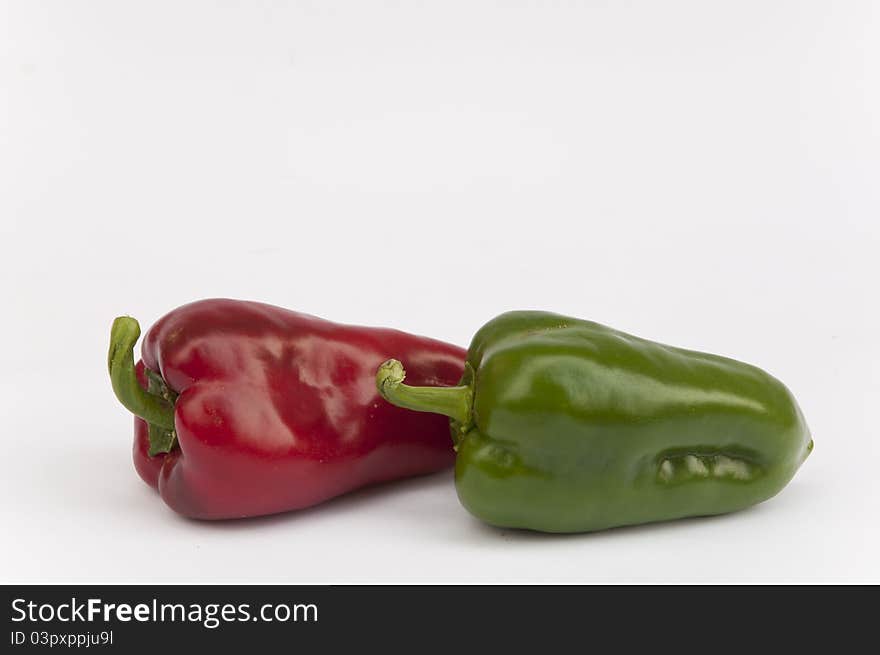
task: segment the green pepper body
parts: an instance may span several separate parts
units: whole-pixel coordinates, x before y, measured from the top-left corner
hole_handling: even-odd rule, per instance
[[[472,394],[450,425],[458,452],[455,472],[456,488],[461,502],[472,514],[493,525],[553,532],[580,532],[693,516],[713,515],[739,510],[772,497],[788,483],[813,447],[809,432],[795,398],[781,382],[759,368],[727,358],[663,345],[633,336],[596,323],[542,312],[510,312],[497,317],[477,332],[469,348],[466,372],[459,388]]]

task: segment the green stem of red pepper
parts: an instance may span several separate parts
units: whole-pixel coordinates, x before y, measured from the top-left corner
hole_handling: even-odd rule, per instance
[[[405,370],[399,360],[391,359],[383,363],[377,371],[376,380],[377,387],[382,397],[395,405],[416,411],[429,412],[446,415],[464,426],[470,423],[472,406],[473,390],[470,385],[447,387],[413,387],[402,383],[405,378]]]
[[[160,396],[149,393],[142,388],[136,376],[133,349],[141,333],[139,323],[132,317],[124,316],[115,319],[112,326],[108,359],[108,364],[113,390],[120,403],[133,413],[155,427],[166,430],[174,430],[174,406]]]

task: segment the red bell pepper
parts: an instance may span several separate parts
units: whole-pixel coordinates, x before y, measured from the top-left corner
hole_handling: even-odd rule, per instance
[[[447,420],[440,415],[410,412],[382,400],[374,384],[375,371],[390,351],[400,355],[415,385],[456,385],[463,371],[465,351],[459,347],[394,330],[343,325],[261,303],[217,299],[192,302],[165,315],[147,332],[142,345],[142,361],[134,362],[133,348],[141,332],[134,318],[118,317],[112,327],[108,367],[117,398],[135,415],[134,465],[142,478],[157,489],[168,506],[181,514],[203,520],[256,516],[307,507],[368,484],[436,471],[453,464],[454,456]]]

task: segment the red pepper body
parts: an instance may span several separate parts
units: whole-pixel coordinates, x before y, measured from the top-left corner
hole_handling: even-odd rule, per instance
[[[439,470],[452,464],[455,458],[447,420],[440,415],[406,411],[383,400],[375,388],[375,370],[392,353],[399,354],[409,378],[421,385],[456,385],[463,371],[465,351],[459,347],[394,330],[347,326],[260,303],[220,299],[199,301],[179,308],[162,317],[145,335],[136,374],[145,389],[144,366],[161,375],[168,387],[179,394],[173,411],[178,447],[166,454],[149,457],[147,423],[135,418],[134,462],[139,475],[158,490],[167,505],[184,515],[205,520],[254,516],[304,508],[365,485]]]

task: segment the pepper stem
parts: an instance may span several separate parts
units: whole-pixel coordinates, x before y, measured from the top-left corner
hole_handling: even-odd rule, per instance
[[[113,390],[120,403],[132,413],[153,425],[168,430],[174,430],[174,406],[161,397],[147,392],[139,384],[135,371],[133,348],[140,335],[139,323],[132,317],[124,316],[115,319],[112,325],[108,358],[108,366]]]
[[[397,406],[417,411],[443,414],[462,424],[470,424],[473,392],[470,385],[448,387],[419,387],[402,384],[406,374],[402,364],[398,360],[390,359],[379,366],[376,376],[377,388],[384,399]]]

